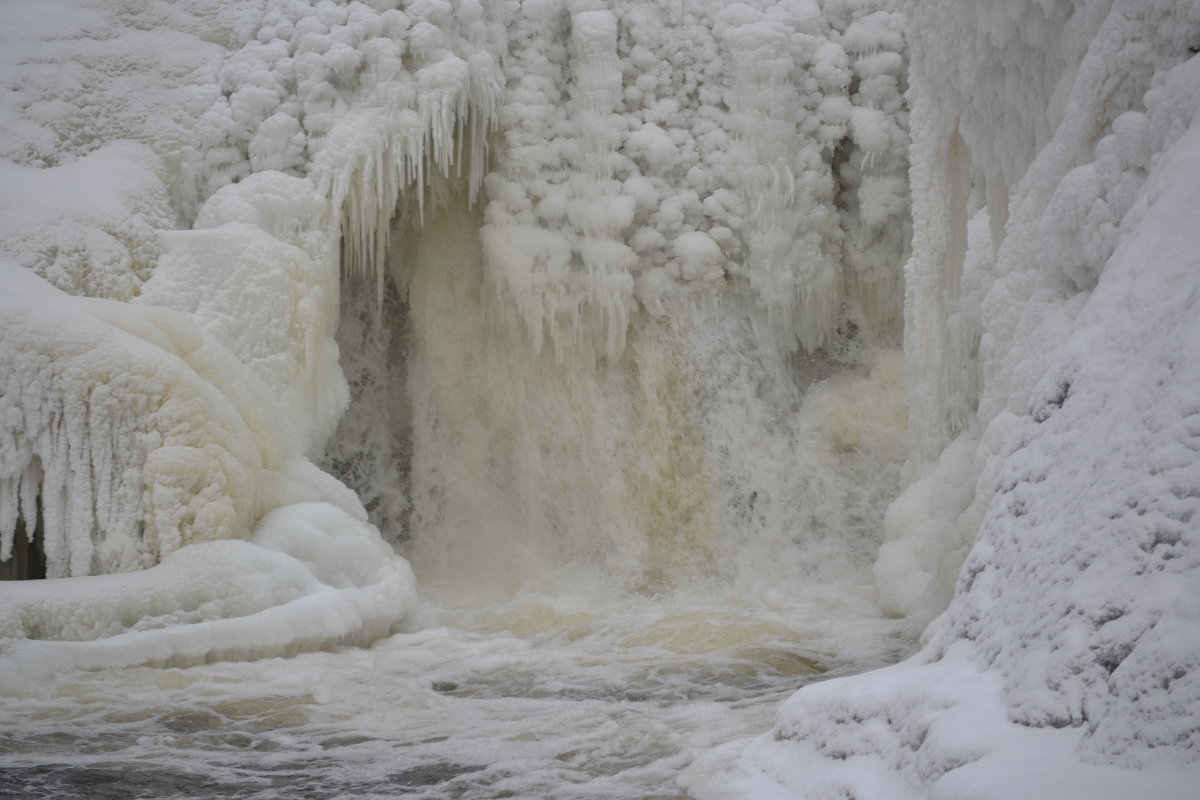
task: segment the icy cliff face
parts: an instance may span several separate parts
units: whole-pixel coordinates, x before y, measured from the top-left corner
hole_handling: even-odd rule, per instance
[[[1193,637],[1166,634],[1195,627],[1197,619],[1189,583],[1200,561],[1193,517],[1197,510],[1192,393],[1200,374],[1190,354],[1196,337],[1195,232],[1185,221],[1197,202],[1200,63],[1195,57],[1200,13],[1191,3],[1115,3],[1106,15],[1075,23],[1094,27],[1063,96],[1061,120],[1013,193],[1013,210],[997,260],[998,279],[985,304],[984,384],[980,420],[1013,431],[976,547],[962,575],[938,645],[967,638],[1006,679],[1011,718],[1024,724],[1084,725],[1083,753],[1090,759],[1135,764],[1194,756],[1198,733],[1170,710],[1198,707]]]
[[[721,299],[732,291],[752,296],[772,325],[811,351],[829,340],[850,296],[857,322],[887,342],[898,336],[898,264],[907,240],[906,116],[902,99],[904,52],[899,16],[847,4],[667,4],[528,4],[513,22],[516,41],[559,42],[546,48],[526,47],[508,65],[508,89],[499,116],[502,132],[495,170],[488,175],[484,235],[486,273],[503,298],[511,298],[536,346],[549,337],[559,358],[581,344],[611,356],[621,351],[631,315],[641,308],[654,317]]]
[[[874,548],[883,495],[895,490],[896,437],[851,437],[863,448],[812,433],[826,422],[794,416],[808,384],[846,367],[879,393],[854,411],[893,420],[902,401],[893,356],[875,351],[900,342],[900,269],[908,241],[902,18],[888,11],[848,4],[796,5],[524,3],[448,18],[438,3],[403,8],[412,25],[393,33],[403,56],[389,82],[395,102],[364,101],[315,145],[313,172],[343,208],[352,277],[344,284],[342,341],[354,398],[325,462],[365,499],[387,536],[431,541],[446,564],[488,563],[488,540],[502,552],[530,551],[531,558],[514,557],[514,580],[549,552],[559,565],[597,559],[617,569],[616,585],[640,583],[644,552],[687,547],[690,538],[668,532],[692,523],[667,522],[673,497],[722,543],[678,558],[708,574],[728,567],[738,543],[813,543],[819,529],[855,531],[842,542],[857,555]],[[812,477],[831,463],[860,475],[846,484]],[[812,369],[793,369],[788,351],[807,348]],[[697,457],[675,459],[672,436],[691,443]],[[705,375],[702,359],[715,353],[729,362]],[[804,561],[811,572],[825,569],[814,549]],[[667,542],[653,545],[645,532],[660,529]],[[496,55],[496,27],[503,24],[503,56]],[[362,9],[350,26],[369,32]],[[394,145],[392,131],[416,131]],[[479,141],[490,144],[484,170]]]
[[[561,359],[580,343],[612,356],[620,351],[631,314],[644,307],[656,315],[719,297],[732,285],[753,295],[777,327],[811,350],[828,339],[849,296],[859,323],[885,342],[898,339],[900,294],[896,262],[908,239],[902,19],[879,4],[571,3],[294,4],[269,2],[249,40],[216,70],[222,93],[198,122],[201,172],[212,186],[264,168],[310,174],[343,215],[348,267],[382,281],[392,219],[401,197],[421,216],[435,176],[463,175],[471,202],[486,188],[485,266],[489,282],[524,325],[536,348],[548,336]]]
[[[947,540],[937,521],[978,513],[983,521],[947,612],[929,629],[930,645],[910,662],[885,671],[802,690],[781,712],[776,732],[747,751],[751,785],[803,787],[804,796],[929,797],[1014,797],[1057,793],[1111,797],[1135,790],[1182,798],[1195,792],[1197,682],[1195,577],[1200,561],[1195,525],[1197,466],[1195,441],[1196,231],[1192,224],[1200,179],[1197,119],[1200,19],[1193,3],[1119,2],[1108,3],[921,3],[910,11],[914,245],[907,275],[906,341],[913,405],[911,434],[918,455],[966,431],[892,508],[929,503],[922,493],[959,483],[947,469],[959,447],[977,436],[975,500],[968,496],[892,543],[898,550]],[[966,279],[982,267],[991,277],[982,302],[979,378],[963,373],[960,309],[977,302]],[[897,598],[905,595],[886,544],[878,567]],[[978,409],[961,406],[963,380],[979,380]],[[1155,768],[1134,776],[1111,766]]]

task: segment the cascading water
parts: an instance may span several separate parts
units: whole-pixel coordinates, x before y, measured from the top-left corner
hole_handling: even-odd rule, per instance
[[[391,263],[407,301],[387,303],[392,312],[372,321],[370,310],[348,316],[342,334],[355,337],[375,325],[374,338],[392,342],[386,359],[375,349],[345,348],[347,367],[360,389],[341,427],[348,442],[380,441],[356,432],[391,416],[390,441],[367,451],[394,453],[377,471],[346,472],[362,494],[403,513],[377,518],[422,573],[509,592],[528,583],[558,585],[564,571],[591,570],[609,593],[664,594],[714,580],[748,589],[761,580],[826,582],[871,562],[878,546],[883,507],[897,489],[905,420],[902,365],[896,352],[868,347],[845,332],[823,352],[795,353],[769,329],[756,306],[736,297],[668,319],[635,313],[620,355],[557,362],[550,351],[534,352],[519,324],[490,307],[478,232],[481,217],[461,193],[432,211]]]
[[[905,626],[878,611],[871,567],[880,544],[884,509],[897,490],[905,451],[903,364],[899,352],[865,345],[848,325],[819,353],[796,352],[769,324],[753,301],[735,297],[667,319],[635,313],[620,355],[557,360],[550,347],[536,353],[519,321],[503,314],[486,283],[479,229],[483,216],[462,191],[447,190],[425,207],[423,223],[397,222],[385,301],[380,315],[371,284],[346,306],[341,342],[355,396],[338,435],[373,445],[366,460],[345,459],[361,496],[377,498],[378,520],[416,569],[424,600],[407,633],[360,657],[335,680],[321,679],[336,707],[335,718],[295,726],[303,742],[329,737],[339,765],[330,785],[399,786],[428,797],[685,797],[680,780],[699,796],[726,756],[697,754],[762,729],[779,701],[813,676],[838,674],[892,661],[913,643]],[[290,748],[281,759],[302,776],[314,774]],[[366,760],[382,750],[392,766],[376,768]],[[311,656],[311,670],[324,670],[331,657]],[[385,350],[353,344],[384,341]]]
[[[844,330],[825,352],[793,352],[750,303],[736,298],[668,320],[635,314],[621,355],[558,363],[550,349],[535,354],[522,328],[489,314],[478,235],[481,212],[451,192],[392,256],[398,289],[377,310],[373,284],[360,296],[362,317],[350,292],[341,332],[344,364],[355,395],[338,441],[371,443],[366,459],[335,456],[384,525],[417,572],[423,599],[402,632],[369,649],[303,654],[290,659],[160,670],[133,668],[86,675],[66,693],[11,703],[5,712],[22,720],[3,741],[10,751],[37,762],[8,773],[5,786],[66,797],[106,797],[147,790],[156,796],[277,798],[289,796],[631,798],[706,797],[741,740],[765,730],[780,702],[806,681],[889,663],[912,644],[901,624],[878,611],[871,570],[887,502],[897,490],[904,449],[903,365],[897,352],[865,346]]]
[[[750,586],[766,573],[819,579],[872,559],[884,502],[897,491],[904,390],[898,353],[901,264],[907,253],[902,39],[896,15],[841,3],[786,13],[751,6],[529,3],[504,20],[515,48],[502,65],[508,84],[498,101],[495,86],[461,71],[456,57],[413,40],[427,73],[458,93],[430,112],[418,94],[421,118],[454,109],[468,117],[438,123],[466,140],[415,154],[400,136],[363,143],[334,129],[319,161],[345,207],[349,281],[345,284],[340,342],[354,394],[325,462],[364,498],[386,537],[402,546],[423,572],[464,575],[477,589],[498,582],[509,589],[587,564],[609,587],[653,596],[710,578]],[[487,171],[480,168],[479,131],[497,125]],[[476,44],[486,38],[477,19],[458,32]]]

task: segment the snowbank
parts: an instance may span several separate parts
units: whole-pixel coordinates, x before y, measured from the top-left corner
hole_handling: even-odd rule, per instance
[[[70,294],[128,300],[137,295],[142,284],[150,275],[160,254],[156,230],[173,225],[174,219],[161,176],[161,162],[152,150],[127,140],[109,144],[72,163],[41,169],[0,161],[0,250]]]
[[[742,757],[741,768],[748,774],[731,785],[733,795],[765,799],[854,797],[896,800],[951,800],[966,797],[994,800],[1083,797],[1110,800],[1144,795],[1173,800],[1193,798],[1200,775],[1200,765],[1174,762],[1152,771],[1130,771],[1102,760],[1085,764],[1078,759],[1078,730],[1023,726],[1009,720],[1006,694],[998,675],[975,658],[969,646],[959,646],[934,663],[916,659],[860,676],[830,680],[802,690],[782,707],[775,731],[756,740]]]

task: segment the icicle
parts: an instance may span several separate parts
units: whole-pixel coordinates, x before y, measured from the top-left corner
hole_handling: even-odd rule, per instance
[[[19,515],[18,491],[19,483],[19,478],[0,479],[0,561],[6,561],[12,557],[15,536]]]
[[[485,172],[485,137],[496,124],[498,78],[486,81],[475,76],[468,62],[450,54],[422,68],[414,76],[418,89],[408,106],[363,107],[347,116],[327,137],[312,169],[319,185],[341,215],[347,274],[374,280],[381,304],[386,256],[390,242],[391,221],[396,212],[400,191],[409,186],[415,194],[418,220],[424,223],[429,179],[435,174],[447,177],[461,169],[462,152],[470,153],[469,190],[472,201],[477,197]],[[469,130],[471,142],[463,142]]]
[[[39,493],[44,477],[39,458],[32,456],[20,476],[19,499],[21,517],[24,521],[27,532],[34,531],[39,523],[38,499]]]
[[[737,175],[737,186],[744,200],[755,208],[747,230],[749,256],[740,270],[763,306],[772,325],[810,351],[820,347],[835,328],[842,300],[841,260],[842,234],[833,205],[836,185],[830,164],[821,155],[822,145],[803,133],[806,119],[823,98],[803,95],[790,71],[807,58],[819,59],[821,50],[799,56],[791,48],[787,27],[747,9],[728,10],[718,32],[729,54],[731,74],[730,108],[740,159],[753,166]]]

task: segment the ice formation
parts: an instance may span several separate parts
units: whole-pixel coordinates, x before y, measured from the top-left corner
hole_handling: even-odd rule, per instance
[[[0,657],[0,690],[15,691],[20,682],[35,681],[49,670],[110,668],[144,664],[178,666],[222,660],[273,657],[340,644],[368,644],[394,631],[398,610],[414,605],[415,583],[406,564],[395,556],[370,525],[332,504],[309,502],[281,506],[261,520],[251,541],[222,540],[186,546],[164,557],[155,567],[127,575],[99,575],[62,581],[28,581],[9,588],[0,621],[0,635],[8,639]]]
[[[16,98],[6,118],[4,180],[0,201],[5,253],[0,388],[4,425],[0,448],[0,546],[6,560],[30,539],[44,561],[47,589],[6,585],[6,661],[31,664],[44,657],[88,664],[203,661],[207,658],[276,654],[343,641],[367,641],[391,630],[411,605],[412,579],[406,564],[383,546],[354,494],[313,465],[348,399],[335,345],[339,260],[328,200],[309,179],[266,168],[224,187],[216,163],[230,154],[204,131],[224,60],[239,34],[240,11],[212,15],[161,3],[144,11],[164,29],[140,33],[98,7],[69,23],[54,15],[36,18],[5,52]],[[113,101],[51,149],[48,136],[71,121],[53,113],[89,92]],[[114,53],[131,63],[168,67],[167,72],[105,68]],[[112,35],[99,52],[77,33],[89,25]],[[64,61],[66,74],[40,65],[49,42]],[[51,647],[54,640],[97,639],[95,646]],[[87,589],[75,576],[135,571],[133,575],[96,577]],[[198,147],[212,169],[192,172]],[[307,552],[317,547],[345,554],[333,560]],[[170,230],[180,218],[190,219],[192,230]],[[45,593],[62,594],[62,605],[44,602]],[[219,583],[211,573],[224,563],[228,573]],[[309,620],[318,604],[330,609]]]
[[[51,582],[3,588],[0,660],[33,673],[51,658],[96,667],[256,656],[372,639],[395,629],[414,600],[409,567],[382,542],[403,545],[434,580],[450,571],[520,588],[587,564],[589,580],[647,596],[713,580],[751,591],[764,571],[870,595],[917,630],[939,614],[918,657],[888,670],[805,688],[782,709],[776,729],[744,751],[740,789],[757,796],[1002,796],[1132,785],[1183,798],[1195,774],[1197,685],[1196,500],[1195,235],[1186,215],[1199,201],[1200,18],[1194,3],[1151,0],[678,2],[499,0],[269,0],[257,6],[152,0],[136,12],[97,1],[78,13],[28,12],[0,35],[0,287],[0,557],[38,536]],[[995,786],[985,778],[1041,748],[1064,774]]]

